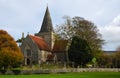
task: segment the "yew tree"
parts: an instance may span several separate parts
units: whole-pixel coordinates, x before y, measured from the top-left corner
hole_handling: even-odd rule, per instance
[[[77,36],[76,36],[74,37],[73,38],[71,44],[69,48],[68,53],[69,61],[74,62],[76,68],[78,65],[79,65],[83,67],[85,67],[88,62],[91,62],[92,58],[93,58],[91,54],[91,50],[88,44],[87,44],[86,40],[84,40]]]
[[[23,56],[22,52],[21,52],[19,47],[17,45],[15,41],[6,31],[2,30],[0,30],[0,69],[4,69],[4,70],[8,68],[9,67],[19,67],[21,63],[23,60]]]

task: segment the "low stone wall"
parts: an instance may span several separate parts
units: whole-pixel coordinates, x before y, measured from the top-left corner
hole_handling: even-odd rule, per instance
[[[51,70],[48,70],[45,69],[41,70],[20,70],[20,72],[18,73],[16,74],[25,74],[25,75],[30,74],[47,74],[51,73]],[[12,75],[15,74],[17,73],[15,73],[11,70],[7,70],[4,74],[8,75]],[[3,74],[3,73],[0,72],[0,74]]]
[[[81,68],[77,69],[74,69],[73,72],[120,72],[120,69],[118,68]]]
[[[76,72],[120,72],[120,69],[116,68],[73,68],[71,69],[55,69],[50,71],[53,73],[63,73]]]
[[[44,74],[57,73],[61,73],[61,74],[73,72],[120,72],[120,69],[116,68],[70,68],[68,69],[65,68],[61,69],[47,69],[33,70],[22,70],[18,73],[17,74]],[[14,71],[8,70],[7,70],[5,74],[16,74],[14,73],[12,72]],[[1,72],[0,74],[2,74]]]

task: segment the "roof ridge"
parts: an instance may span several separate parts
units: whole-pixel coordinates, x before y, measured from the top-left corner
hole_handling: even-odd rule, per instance
[[[44,40],[42,37],[37,36],[33,35],[28,35],[30,36],[38,38]]]

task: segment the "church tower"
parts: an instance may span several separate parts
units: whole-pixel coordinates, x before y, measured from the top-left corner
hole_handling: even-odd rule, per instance
[[[43,39],[48,43],[46,44],[50,44],[49,45],[52,50],[54,43],[54,32],[52,24],[52,22],[50,14],[48,7],[48,5],[46,9],[46,10],[42,24],[40,31],[34,35],[44,38]]]

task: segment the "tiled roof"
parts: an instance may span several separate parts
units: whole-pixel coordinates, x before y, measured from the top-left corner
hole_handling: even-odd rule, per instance
[[[49,46],[44,40],[44,39],[37,36],[35,36],[29,35],[32,40],[38,45],[39,49],[47,51],[50,51],[50,47]]]
[[[69,40],[56,40],[53,48],[52,52],[66,52],[68,41]]]

